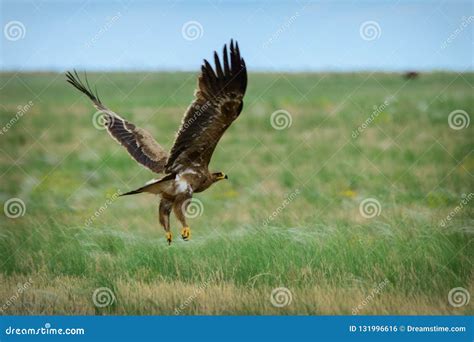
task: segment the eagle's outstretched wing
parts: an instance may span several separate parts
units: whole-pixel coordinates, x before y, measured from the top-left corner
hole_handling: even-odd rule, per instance
[[[157,173],[162,172],[168,158],[168,154],[155,140],[149,132],[136,126],[132,123],[122,118],[102,104],[98,96],[97,92],[92,92],[87,79],[85,85],[80,78],[75,70],[74,73],[66,72],[67,81],[90,98],[97,110],[103,113],[105,121],[104,125],[106,126],[108,131],[113,138],[126,148],[128,152],[136,161]]]
[[[239,115],[243,106],[243,99],[247,84],[247,75],[245,63],[241,57],[238,45],[230,41],[230,57],[225,45],[223,51],[223,65],[221,65],[218,54],[214,51],[215,72],[208,61],[204,59],[204,64],[201,69],[201,74],[198,79],[198,87],[195,93],[195,99],[185,114],[165,167],[166,173],[175,173],[188,168],[197,168],[208,167],[213,151],[224,132]]]

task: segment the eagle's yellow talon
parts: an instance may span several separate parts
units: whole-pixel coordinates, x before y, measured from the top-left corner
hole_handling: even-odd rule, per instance
[[[166,238],[169,245],[171,244],[172,240],[172,233],[170,232],[166,232]]]
[[[191,231],[189,227],[183,227],[181,233],[182,238],[185,240],[189,240],[191,236]]]

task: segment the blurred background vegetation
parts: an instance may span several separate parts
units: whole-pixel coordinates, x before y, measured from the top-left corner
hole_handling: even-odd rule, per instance
[[[190,295],[194,297],[179,314],[350,314],[380,282],[389,282],[358,314],[472,314],[472,303],[456,309],[448,304],[448,292],[459,285],[473,293],[473,203],[468,203],[443,225],[442,221],[472,192],[474,167],[472,125],[456,131],[448,126],[448,115],[459,108],[472,115],[474,74],[470,73],[427,73],[409,81],[397,73],[251,73],[243,113],[224,136],[214,154],[210,168],[227,173],[230,179],[194,196],[202,202],[203,214],[189,221],[194,234],[188,243],[178,239],[168,248],[157,217],[158,200],[149,194],[115,199],[115,194],[139,187],[155,175],[135,163],[106,133],[95,128],[92,122],[94,110],[86,98],[67,85],[61,73],[1,73],[0,125],[8,128],[0,137],[1,202],[17,197],[24,202],[26,211],[19,218],[0,217],[0,305],[17,293],[17,286],[31,280],[32,286],[4,309],[4,313],[67,314],[173,314]],[[197,78],[195,73],[91,73],[88,78],[97,86],[103,102],[122,116],[150,131],[163,146],[170,148],[184,112],[191,101]],[[117,300],[105,308],[97,308],[90,297],[99,286],[111,288]],[[292,293],[292,303],[282,308],[273,307],[269,299],[272,288],[287,287]],[[362,216],[358,205],[369,197],[380,202],[380,214],[370,219]],[[276,131],[271,124],[271,114],[279,109],[289,112],[292,126]],[[355,139],[352,134],[389,98],[388,104]],[[16,113],[31,100],[33,105],[21,116]],[[178,237],[178,226],[173,217],[172,229]],[[296,190],[298,194],[283,204]]]

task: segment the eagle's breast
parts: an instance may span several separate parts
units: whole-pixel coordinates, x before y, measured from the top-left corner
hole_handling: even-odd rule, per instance
[[[174,181],[175,189],[175,195],[178,195],[184,193],[192,194],[196,188],[198,188],[203,181],[206,177],[200,173],[190,168],[189,168],[177,174]]]

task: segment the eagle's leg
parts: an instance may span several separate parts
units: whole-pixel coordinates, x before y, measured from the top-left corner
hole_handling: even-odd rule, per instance
[[[169,245],[171,244],[172,240],[172,235],[170,231],[170,211],[171,213],[173,203],[170,201],[166,199],[162,198],[160,202],[159,209],[159,220],[165,231],[167,241]]]
[[[185,211],[186,213],[187,206],[189,203],[190,196],[180,196],[174,201],[173,205],[173,209],[176,217],[180,222],[182,225],[181,235],[184,240],[186,241],[190,239],[191,235],[191,231],[189,226],[187,225],[186,220]]]

